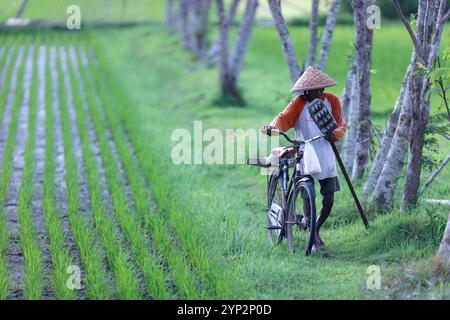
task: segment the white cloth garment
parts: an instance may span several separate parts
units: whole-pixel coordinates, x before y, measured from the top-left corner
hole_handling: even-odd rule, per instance
[[[336,159],[330,144],[324,137],[320,139],[316,140],[311,143],[318,157],[321,168],[321,172],[312,176],[316,179],[321,180],[328,178],[336,177],[337,175]],[[306,103],[305,106],[297,120],[295,127],[296,135],[297,139],[306,140],[310,139],[322,134],[320,130],[311,117],[308,109],[309,103]],[[331,115],[331,105],[327,98],[324,103]]]

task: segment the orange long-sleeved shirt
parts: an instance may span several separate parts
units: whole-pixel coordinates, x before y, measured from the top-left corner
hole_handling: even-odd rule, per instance
[[[287,131],[295,126],[297,120],[301,114],[307,102],[303,96],[298,96],[290,102],[288,106],[274,119],[271,125],[277,129],[283,131]],[[330,102],[332,114],[337,123],[338,127],[333,131],[332,137],[334,141],[341,141],[346,131],[347,126],[344,115],[341,108],[340,101],[338,97],[332,94],[328,93],[324,93],[323,101],[325,98]]]

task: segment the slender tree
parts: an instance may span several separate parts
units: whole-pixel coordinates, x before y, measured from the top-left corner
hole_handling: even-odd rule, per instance
[[[446,0],[419,1],[415,32],[402,12],[398,1],[394,0],[395,8],[413,43],[413,54],[408,72],[406,90],[399,117],[388,153],[374,190],[372,194],[372,198],[377,206],[381,209],[387,210],[391,208],[394,194],[407,154],[409,154],[408,168],[406,176],[402,208],[406,209],[417,200],[417,193],[420,180],[420,173],[422,161],[422,151],[425,127],[428,122],[429,110],[429,99],[425,99],[429,84],[429,80],[420,76],[419,72],[421,68],[432,70],[436,57],[444,23],[448,18],[450,10],[445,13]]]
[[[275,25],[278,32],[286,62],[289,70],[291,81],[293,84],[297,81],[301,74],[301,72],[291,38],[288,29],[287,24],[282,14],[281,9],[281,5],[280,0],[268,0],[268,2]]]
[[[437,253],[436,258],[436,266],[437,268],[442,270],[449,271],[450,267],[450,215],[449,215],[445,230],[443,236],[442,240]]]
[[[196,59],[202,59],[206,52],[206,46],[208,26],[210,4],[210,0],[196,0],[191,2],[191,8],[189,17],[190,27],[192,29],[193,39],[193,54]]]
[[[368,17],[367,7],[374,4],[376,0],[352,0],[352,5],[354,14],[355,30],[355,60],[357,68],[356,77],[359,86],[358,91],[359,95],[358,100],[357,123],[357,130],[354,162],[352,176],[353,179],[357,180],[362,178],[368,163],[369,157],[369,152],[371,141],[371,113],[370,106],[371,102],[370,79],[371,59],[373,35],[373,30],[367,26]]]
[[[166,0],[166,13],[165,22],[167,27],[172,28],[174,25],[174,18],[175,20],[174,13],[174,0]]]
[[[348,132],[346,142],[346,146],[343,159],[345,167],[348,173],[353,171],[354,161],[356,149],[355,149],[357,133],[357,120],[358,114],[359,94],[359,83],[356,78],[356,63],[355,65],[353,76],[353,81],[351,81],[351,88],[349,94],[350,99],[348,109]]]
[[[307,66],[314,65],[315,63],[315,58],[318,42],[318,32],[319,8],[320,0],[312,0],[312,4],[310,22],[310,32],[309,47],[307,61]]]
[[[425,130],[429,120],[430,106],[430,99],[427,93],[430,87],[430,79],[427,77],[421,77],[416,73],[412,73],[413,87],[414,93],[412,94],[413,100],[411,128],[409,138],[409,154],[402,205],[403,210],[417,203],[422,165],[422,158]],[[446,10],[447,0],[431,0],[427,1],[423,0],[419,1],[419,7],[424,5],[426,12],[423,24],[423,30],[416,30],[415,34],[404,15],[397,0],[394,0],[395,7],[399,16],[409,33],[417,53],[417,62],[422,64],[428,71],[432,71],[435,65],[438,53],[444,27],[446,22],[450,16],[450,9]]]
[[[247,0],[245,12],[239,28],[238,36],[233,54],[230,60],[229,51],[229,32],[228,21],[225,15],[225,12],[223,0],[216,0],[216,5],[217,17],[220,35],[220,65],[219,70],[222,96],[234,99],[239,102],[242,101],[238,90],[237,89],[237,81],[239,77],[241,69],[247,49],[250,38],[258,4],[258,0]]]
[[[182,43],[185,49],[192,51],[195,51],[194,37],[190,23],[190,12],[192,8],[191,3],[192,0],[179,0],[179,13],[180,25],[179,29],[181,34],[182,39]]]
[[[364,186],[364,193],[366,197],[370,197],[380,176],[381,172],[386,161],[391,144],[394,136],[401,110],[405,100],[407,82],[412,68],[411,64],[409,64],[403,81],[401,87],[399,96],[397,100],[394,108],[390,116],[379,147],[376,156],[374,160],[370,171],[369,176]]]
[[[25,10],[26,7],[29,1],[30,0],[23,0],[21,3],[21,4],[18,10],[15,15],[16,20],[17,19],[20,18]]]
[[[331,47],[332,37],[333,32],[335,28],[338,13],[340,8],[340,4],[341,0],[333,0],[327,16],[325,27],[321,40],[322,44],[320,52],[319,61],[317,65],[320,70],[325,70],[328,61],[329,51]]]
[[[210,48],[209,49],[207,54],[205,63],[207,67],[211,67],[215,65],[217,62],[219,56],[220,50],[220,37],[214,41]],[[238,6],[240,2],[240,0],[232,0],[231,4],[229,8],[228,14],[226,18],[226,23],[228,30],[234,23]]]
[[[380,210],[388,210],[391,208],[398,181],[402,172],[408,147],[408,139],[411,122],[411,110],[412,106],[411,99],[411,89],[410,91],[411,82],[409,77],[406,89],[405,95],[396,127],[389,149],[378,179],[371,197],[371,201],[375,203]]]
[[[355,77],[356,71],[356,66],[354,58],[353,57],[349,68],[349,69],[347,73],[346,81],[344,87],[343,92],[340,98],[340,101],[342,109],[344,113],[344,117],[349,115],[349,107],[351,99],[353,83]]]
[[[247,3],[245,11],[244,16],[240,24],[238,36],[232,57],[231,58],[231,64],[230,62],[231,71],[235,79],[238,79],[240,74],[241,70],[250,40],[252,33],[255,15],[256,15],[258,4],[258,0],[247,0]]]

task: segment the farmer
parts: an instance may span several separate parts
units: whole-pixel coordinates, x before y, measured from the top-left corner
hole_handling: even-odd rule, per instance
[[[268,131],[273,128],[282,131],[287,131],[295,127],[296,139],[305,140],[321,135],[321,132],[311,117],[306,106],[317,98],[322,100],[337,122],[338,127],[333,132],[331,136],[311,142],[317,154],[321,168],[321,173],[312,176],[320,182],[320,192],[322,196],[322,207],[317,224],[315,241],[312,250],[316,251],[325,245],[320,236],[320,229],[330,214],[334,203],[334,192],[339,191],[340,187],[337,176],[336,159],[331,146],[328,140],[339,141],[343,138],[346,130],[346,122],[340,104],[339,98],[332,94],[328,93],[324,93],[324,88],[334,86],[337,82],[314,66],[309,66],[293,87],[291,91],[298,94],[289,104],[272,122],[269,126],[263,127],[263,130]],[[308,216],[299,216],[302,221],[300,226],[306,227],[308,224]],[[309,213],[309,201],[304,201],[303,209],[305,213]],[[304,198],[308,198],[305,192]]]

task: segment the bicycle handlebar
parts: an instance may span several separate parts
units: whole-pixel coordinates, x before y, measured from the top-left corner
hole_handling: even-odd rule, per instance
[[[325,135],[323,134],[317,136],[310,139],[304,141],[293,139],[292,139],[284,132],[277,129],[264,129],[263,128],[262,133],[269,135],[267,136],[272,136],[274,132],[276,135],[280,135],[282,136],[289,142],[295,145],[299,145],[312,142],[321,138],[325,137]]]

